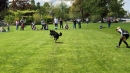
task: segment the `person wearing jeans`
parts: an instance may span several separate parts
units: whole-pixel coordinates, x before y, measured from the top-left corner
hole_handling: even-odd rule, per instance
[[[77,29],[76,28],[76,20],[74,16],[73,23],[73,28]]]
[[[18,30],[19,26],[19,22],[20,21],[16,20],[16,30]]]

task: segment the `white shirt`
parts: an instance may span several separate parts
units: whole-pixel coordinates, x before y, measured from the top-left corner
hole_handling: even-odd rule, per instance
[[[44,25],[44,21],[42,19],[41,24]]]
[[[56,17],[54,20],[55,21],[53,22],[58,24],[58,19]]]
[[[86,21],[88,21],[88,18],[86,18]]]
[[[122,37],[123,35],[124,34],[129,34],[126,30],[120,29],[116,30],[121,34]]]
[[[82,20],[78,18],[77,21],[80,22]]]

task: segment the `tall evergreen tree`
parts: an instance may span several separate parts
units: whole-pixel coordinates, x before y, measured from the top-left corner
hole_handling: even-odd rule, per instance
[[[35,1],[36,0],[31,0],[31,9],[36,10]]]
[[[35,7],[35,0],[31,0],[31,5],[34,5]]]

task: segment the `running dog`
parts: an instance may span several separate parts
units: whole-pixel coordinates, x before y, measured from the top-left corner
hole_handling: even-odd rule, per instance
[[[62,33],[61,32],[59,33],[53,30],[50,30],[50,36],[54,37],[55,43],[59,37],[60,36],[62,36]]]

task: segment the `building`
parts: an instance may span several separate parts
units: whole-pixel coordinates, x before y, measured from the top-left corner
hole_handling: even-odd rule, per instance
[[[7,0],[0,0],[0,12],[3,10],[8,8],[9,1]]]

